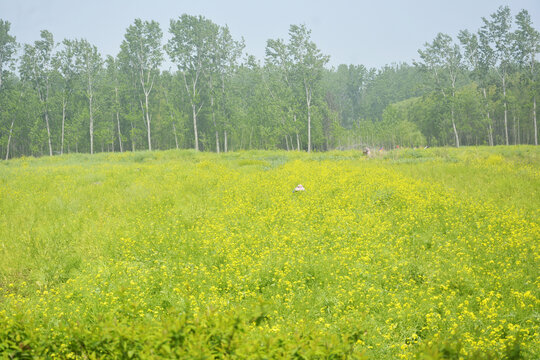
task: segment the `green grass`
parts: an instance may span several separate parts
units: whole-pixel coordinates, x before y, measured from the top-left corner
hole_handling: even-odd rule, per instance
[[[7,358],[358,358],[384,359],[407,358],[536,359],[540,353],[540,193],[540,149],[533,147],[515,147],[403,150],[375,154],[370,159],[355,151],[315,153],[249,151],[221,154],[175,151],[86,155],[78,154],[47,158],[23,158],[0,163],[0,356]],[[301,194],[291,192],[300,182],[307,190]]]

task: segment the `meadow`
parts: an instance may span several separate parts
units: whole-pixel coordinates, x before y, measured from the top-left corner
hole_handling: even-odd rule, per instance
[[[263,358],[337,359],[539,359],[540,353],[540,149],[530,146],[515,147],[396,150],[368,158],[357,152],[306,153],[249,151],[220,154],[173,151],[24,158],[0,162],[0,358],[20,358],[142,358],[256,359]],[[307,190],[292,193],[298,183]]]

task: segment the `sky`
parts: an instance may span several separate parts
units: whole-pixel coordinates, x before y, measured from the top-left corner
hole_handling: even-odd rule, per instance
[[[380,68],[385,65],[405,62],[409,63],[418,58],[417,50],[435,37],[439,31],[455,37],[461,29],[475,31],[482,26],[482,16],[487,18],[502,5],[508,5],[515,16],[521,9],[529,10],[535,29],[540,29],[540,0],[519,0],[509,1],[487,0],[396,0],[390,1],[378,0],[274,0],[270,1],[244,0],[107,0],[0,0],[0,18],[11,23],[11,32],[19,43],[32,43],[39,38],[40,30],[45,29],[53,33],[56,43],[66,39],[84,38],[97,46],[103,55],[117,55],[126,29],[136,18],[159,21],[164,34],[164,42],[168,40],[169,21],[185,13],[192,15],[201,15],[220,25],[227,25],[235,39],[244,38],[246,46],[245,51],[263,62],[267,39],[288,38],[288,30],[291,24],[305,24],[312,32],[312,39],[324,54],[330,55],[329,67],[341,64],[361,64],[370,68]]]

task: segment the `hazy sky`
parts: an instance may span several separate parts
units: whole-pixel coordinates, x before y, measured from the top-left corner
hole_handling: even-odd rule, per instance
[[[424,43],[433,39],[439,31],[455,36],[462,29],[477,30],[482,24],[481,17],[488,17],[501,5],[509,5],[513,16],[522,9],[527,9],[531,15],[535,28],[540,29],[540,0],[499,1],[495,0],[397,0],[391,1],[377,0],[363,1],[341,0],[275,0],[271,1],[225,0],[107,0],[0,0],[0,18],[12,22],[11,33],[16,36],[19,43],[30,43],[38,39],[40,29],[46,29],[52,32],[57,43],[66,38],[85,38],[98,47],[103,54],[117,55],[126,29],[136,18],[159,21],[167,40],[170,19],[185,13],[204,16],[220,25],[228,25],[235,39],[244,36],[247,52],[262,60],[267,39],[287,38],[289,25],[294,24],[304,24],[312,30],[312,38],[320,49],[331,57],[330,65],[336,66],[341,63],[358,64],[377,68],[389,63],[408,62],[418,58],[417,51]]]

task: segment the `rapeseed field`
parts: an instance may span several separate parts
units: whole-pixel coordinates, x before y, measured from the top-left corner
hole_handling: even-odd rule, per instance
[[[38,159],[26,158],[0,163],[0,356],[7,359],[20,358],[92,359],[97,358],[300,359],[539,359],[540,353],[540,151],[533,146],[487,148],[398,150],[366,157],[356,152],[305,153],[289,152],[236,152],[221,155],[179,151],[64,156]],[[292,192],[301,183],[306,191]]]

